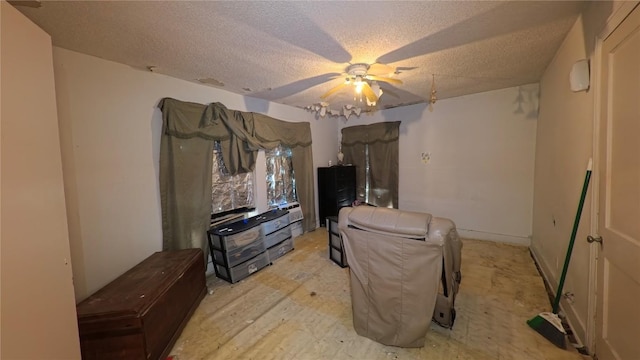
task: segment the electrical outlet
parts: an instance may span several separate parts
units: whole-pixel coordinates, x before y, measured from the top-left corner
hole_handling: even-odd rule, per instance
[[[564,298],[571,304],[573,304],[575,301],[575,295],[574,293],[570,291],[566,291],[563,295]]]
[[[430,152],[423,152],[421,155],[422,162],[425,164],[428,164],[430,162],[431,154]]]

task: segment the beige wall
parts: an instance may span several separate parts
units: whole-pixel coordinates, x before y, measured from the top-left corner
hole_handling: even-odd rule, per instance
[[[52,61],[51,38],[3,0],[0,4],[1,20],[1,104],[0,131],[1,177],[1,261],[1,359],[79,359],[80,355],[65,205]]]
[[[608,19],[620,7],[620,2],[594,2],[589,4],[584,14],[576,22],[545,72],[540,84],[541,88],[540,109],[537,132],[535,167],[533,225],[533,235],[531,249],[545,276],[555,290],[560,277],[577,209],[588,160],[593,157],[594,113],[594,86],[585,92],[571,92],[569,84],[569,74],[574,63],[581,59],[590,59],[593,66],[595,38],[602,30]],[[591,196],[594,184],[592,180],[583,211],[563,292],[572,294],[571,299],[563,299],[561,307],[568,316],[576,336],[586,345],[590,345],[587,335],[589,304],[595,297],[590,287],[590,265],[592,258],[590,246],[585,240],[592,230]]]
[[[541,82],[542,91],[540,115],[537,140],[534,209],[534,235],[532,243],[532,250],[554,287],[558,283],[570,237],[588,161],[592,156],[593,118],[593,91],[572,93],[569,86],[569,73],[574,62],[588,57],[585,48],[583,27],[581,17],[575,24],[553,62],[548,68]],[[579,333],[584,336],[588,301],[589,245],[584,241],[590,230],[591,190],[587,196],[564,290],[575,294],[573,308],[580,315],[574,325],[580,328]]]
[[[85,298],[154,252],[162,249],[161,215],[158,184],[160,133],[162,120],[157,104],[162,97],[171,97],[185,101],[201,103],[221,102],[230,109],[261,112],[284,121],[309,121],[311,125],[314,165],[321,166],[337,153],[336,120],[317,120],[304,110],[242,96],[223,90],[177,79],[59,48],[54,47],[54,66],[59,114],[65,185],[77,302]],[[257,206],[260,211],[267,211],[264,154],[260,153],[256,170]]]
[[[531,230],[535,141],[538,99],[538,84],[521,86],[437,101],[432,112],[423,104],[385,110],[370,116],[349,119],[340,123],[341,127],[384,121],[400,120],[399,161],[399,209],[430,212],[436,216],[451,218],[463,237],[529,245]],[[423,163],[422,152],[431,154],[428,164]],[[522,96],[521,108],[514,101]]]

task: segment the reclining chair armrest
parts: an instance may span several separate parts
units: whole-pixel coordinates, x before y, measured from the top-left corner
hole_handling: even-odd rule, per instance
[[[338,219],[338,230],[341,232],[349,226],[349,214],[352,212],[353,208],[351,207],[344,207],[339,210]]]
[[[432,217],[430,214],[407,211],[399,211],[395,209],[376,207],[356,207],[349,210],[341,211],[339,217],[339,226],[347,227],[351,226],[366,231],[383,235],[412,239],[417,239],[421,240],[425,239],[429,230],[429,225]]]
[[[431,222],[428,237],[429,239],[434,238],[442,239],[448,247],[448,252],[452,254],[453,271],[457,273],[456,276],[458,278],[457,282],[459,283],[461,278],[460,272],[461,262],[461,255],[462,243],[457,232],[455,223],[449,219],[446,218],[434,217]]]

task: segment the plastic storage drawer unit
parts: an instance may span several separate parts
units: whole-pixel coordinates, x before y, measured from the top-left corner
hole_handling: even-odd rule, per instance
[[[243,247],[256,241],[261,240],[262,232],[260,225],[262,223],[255,217],[254,217],[227,224],[225,224],[210,230],[209,235],[210,244],[214,248],[227,251],[231,251],[235,249]]]
[[[338,227],[338,216],[330,216],[326,218],[326,226],[328,231],[329,239],[329,255],[330,259],[343,268],[348,266],[346,255],[344,251],[343,245],[343,241],[340,235]]]
[[[219,264],[215,264],[215,270],[217,276],[232,283],[235,283],[245,278],[270,264],[268,253],[264,252],[259,255],[245,262],[230,268],[225,267]]]
[[[209,245],[216,276],[232,283],[236,282],[269,264],[268,256],[263,241],[261,222],[255,217],[253,217],[214,228],[208,231],[208,235]]]
[[[289,238],[269,248],[268,252],[270,263],[281,257],[290,251],[294,250],[293,238],[289,237]]]
[[[212,249],[213,253],[213,258],[214,262],[228,266],[232,267],[237,265],[258,255],[266,250],[265,245],[263,241],[254,241],[248,245],[225,252],[221,250],[216,249]]]
[[[289,225],[289,221],[288,210],[280,209],[273,209],[257,216],[254,218],[261,223],[262,233],[266,236],[276,231]]]
[[[290,225],[289,225],[276,231],[268,235],[264,236],[264,243],[266,248],[270,248],[288,238],[292,237]]]

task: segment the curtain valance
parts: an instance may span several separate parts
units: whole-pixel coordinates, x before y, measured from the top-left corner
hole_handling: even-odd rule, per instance
[[[290,147],[300,146],[304,147],[312,145],[310,124],[306,122],[288,122],[276,119],[263,114],[230,110],[220,103],[212,103],[208,105],[181,101],[170,98],[163,98],[158,106],[162,110],[166,134],[182,138],[190,138],[196,136],[212,140],[225,140],[230,138],[230,133],[248,140],[253,148],[270,149],[280,144]]]
[[[342,145],[368,144],[377,143],[375,142],[383,143],[397,141],[399,137],[399,129],[400,121],[393,122],[383,122],[366,125],[360,125],[348,127],[342,129]]]
[[[211,140],[225,140],[230,138],[229,132],[222,122],[222,120],[213,119],[211,115],[207,113],[207,105],[181,101],[170,98],[165,98],[160,101],[158,106],[161,110],[163,115],[163,134],[165,134],[185,139],[189,138],[198,137]]]

